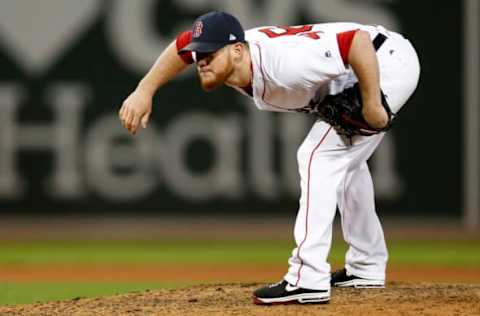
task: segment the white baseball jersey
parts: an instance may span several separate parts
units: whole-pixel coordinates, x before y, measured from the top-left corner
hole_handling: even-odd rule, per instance
[[[356,82],[356,77],[346,61],[349,49],[354,32],[349,32],[361,29],[369,32],[372,39],[384,28],[374,26],[364,25],[353,23],[326,23],[309,25],[288,27],[265,26],[247,30],[244,37],[249,41],[252,60],[253,78],[252,83],[254,100],[257,107],[262,110],[275,111],[287,111],[306,107],[312,99],[318,101],[323,99],[326,94],[336,94]],[[246,93],[241,89],[237,89],[241,92]]]

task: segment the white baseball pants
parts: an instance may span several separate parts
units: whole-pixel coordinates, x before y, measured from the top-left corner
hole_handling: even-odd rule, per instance
[[[360,277],[385,281],[385,272],[388,255],[382,228],[375,210],[373,182],[366,162],[383,138],[384,133],[367,137],[355,136],[352,140],[339,136],[331,126],[322,121],[317,121],[300,147],[297,154],[300,177],[301,193],[299,208],[294,230],[296,245],[289,260],[289,270],[283,279],[296,286],[311,289],[330,289],[330,266],[327,261],[332,239],[332,226],[337,206],[341,214],[343,235],[349,246],[345,259],[347,272]],[[420,70],[417,54],[409,42],[400,35],[392,32],[377,53],[379,61],[381,85],[392,111],[396,113],[406,102],[417,86]]]

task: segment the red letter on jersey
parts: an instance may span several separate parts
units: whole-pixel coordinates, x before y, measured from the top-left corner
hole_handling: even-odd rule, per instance
[[[288,26],[282,27],[273,27],[261,29],[258,31],[265,33],[268,37],[273,38],[274,38],[287,35],[295,35],[299,33],[304,33],[312,30],[313,26],[311,25],[303,25],[305,26],[293,27]],[[276,31],[273,31],[278,29],[283,31],[281,32],[274,32]]]

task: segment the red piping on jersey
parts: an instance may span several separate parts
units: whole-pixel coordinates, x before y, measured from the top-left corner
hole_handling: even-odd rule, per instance
[[[252,43],[255,44],[257,46],[259,53],[259,60],[260,64],[259,67],[262,75],[263,85],[263,89],[262,96],[261,98],[264,103],[272,107],[286,111],[293,110],[294,110],[294,108],[290,109],[275,105],[270,103],[265,100],[266,88],[266,83],[265,74],[263,70],[263,66],[262,55],[260,47],[258,44],[259,43]],[[297,108],[301,108],[303,107],[299,107]]]
[[[261,50],[260,46],[256,43],[254,44],[257,46],[259,53],[259,59],[260,63],[259,67],[262,74],[262,79],[264,84],[263,87],[262,97],[262,101],[268,104],[264,99],[266,91],[266,84],[265,75],[263,69],[263,63],[262,59]]]
[[[300,256],[300,251],[307,238],[308,234],[308,219],[310,203],[309,201],[310,193],[310,184],[311,166],[313,155],[323,142],[331,130],[333,126],[330,126],[323,136],[319,142],[312,151],[310,155],[308,167],[307,178],[307,203],[306,208],[305,231],[305,236],[303,240],[300,244],[297,251],[297,257],[300,261],[301,263],[297,273],[297,280],[295,284],[297,287],[301,277],[301,270],[304,264],[304,263]]]
[[[176,39],[176,44],[177,52],[179,51],[191,43],[192,39],[192,31],[186,31],[179,34]],[[188,64],[192,64],[194,60],[193,59],[192,52],[184,52],[178,55],[183,59],[183,61]]]
[[[348,57],[352,42],[355,34],[358,30],[359,29],[355,30],[347,31],[345,32],[337,33],[336,38],[337,36],[337,42],[342,59],[345,65],[348,65]]]

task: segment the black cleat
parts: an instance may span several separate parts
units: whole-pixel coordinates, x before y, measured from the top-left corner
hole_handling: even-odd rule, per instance
[[[300,303],[328,303],[330,299],[330,290],[313,290],[296,287],[283,280],[281,282],[257,289],[253,294],[253,303],[260,305],[281,304]]]
[[[331,287],[343,287],[366,288],[385,288],[385,281],[383,280],[367,279],[355,276],[356,275],[348,275],[346,269],[342,268],[344,269],[338,270],[331,274]]]

